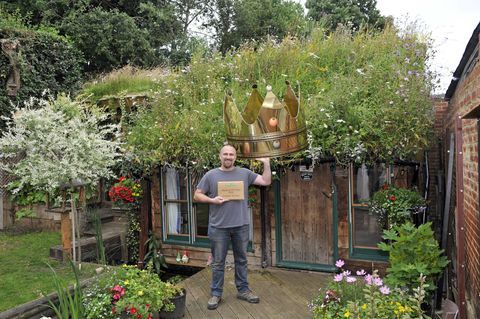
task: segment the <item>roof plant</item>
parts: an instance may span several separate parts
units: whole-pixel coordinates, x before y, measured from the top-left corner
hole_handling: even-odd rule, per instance
[[[428,70],[429,57],[429,40],[412,28],[401,31],[387,26],[382,32],[361,31],[353,33],[345,29],[339,29],[332,34],[317,28],[307,39],[287,38],[280,42],[272,40],[261,43],[251,42],[223,56],[216,52],[199,51],[194,54],[188,67],[174,70],[155,80],[158,86],[150,95],[150,106],[139,108],[139,112],[133,116],[125,127],[127,149],[145,166],[164,164],[202,169],[217,164],[217,151],[225,139],[222,114],[223,99],[227,90],[232,90],[237,106],[241,109],[245,106],[253,84],[258,84],[260,93],[265,94],[267,85],[272,85],[275,95],[282,97],[285,90],[285,80],[289,80],[299,92],[301,103],[307,114],[310,144],[307,154],[315,159],[322,157],[334,157],[339,164],[354,161],[391,161],[395,159],[411,159],[428,146],[432,125],[430,92],[432,88],[433,75]]]

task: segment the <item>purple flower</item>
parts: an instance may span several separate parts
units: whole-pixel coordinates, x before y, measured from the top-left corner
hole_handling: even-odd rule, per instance
[[[390,291],[389,287],[385,286],[383,286],[380,288],[380,292],[385,295],[387,295],[391,292]]]
[[[362,276],[366,275],[365,269],[364,271],[363,269],[359,271],[356,271],[357,276]]]
[[[343,274],[338,274],[334,276],[334,280],[335,282],[339,282],[343,280]]]
[[[342,268],[345,264],[345,262],[341,259],[340,259],[336,261],[335,266],[339,268]]]
[[[346,277],[346,281],[349,283],[357,282],[355,281],[358,280],[354,277]]]

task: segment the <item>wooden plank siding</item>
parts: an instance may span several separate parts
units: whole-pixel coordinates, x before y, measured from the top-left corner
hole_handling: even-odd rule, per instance
[[[312,174],[312,179],[307,181],[302,180],[300,176],[301,172],[288,170],[281,176],[281,189],[282,253],[283,260],[314,264],[333,264],[332,255],[333,255],[332,198],[331,190],[332,174],[329,163],[316,166]]]
[[[314,272],[287,270],[276,268],[271,268],[259,270],[250,270],[249,275],[250,288],[260,297],[260,304],[250,304],[235,297],[237,292],[234,281],[234,268],[227,267],[225,273],[225,279],[223,299],[216,310],[207,310],[207,302],[210,297],[211,268],[206,268],[182,282],[187,290],[187,306],[185,318],[206,318],[239,319],[248,318],[255,319],[276,318],[281,319],[310,318],[311,314],[307,305],[319,292],[319,288],[324,288],[331,278],[330,274]]]

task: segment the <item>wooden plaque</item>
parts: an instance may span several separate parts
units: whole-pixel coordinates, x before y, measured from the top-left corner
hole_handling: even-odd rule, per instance
[[[220,196],[224,198],[224,199],[233,200],[243,200],[245,199],[244,194],[244,185],[243,181],[230,181],[226,182],[218,182],[218,196]]]

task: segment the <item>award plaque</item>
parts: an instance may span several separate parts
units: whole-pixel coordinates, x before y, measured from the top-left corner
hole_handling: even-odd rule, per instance
[[[243,181],[230,181],[226,182],[218,182],[218,196],[220,196],[224,198],[224,199],[233,200],[243,200],[245,199],[244,192],[244,185]]]

